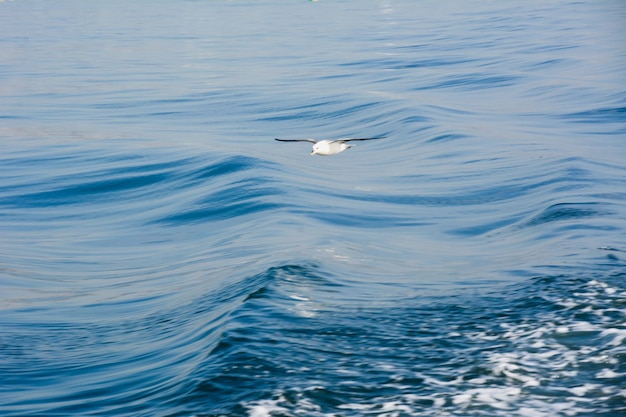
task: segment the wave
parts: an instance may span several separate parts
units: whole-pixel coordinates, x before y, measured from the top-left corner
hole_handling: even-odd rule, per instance
[[[442,407],[480,415],[519,415],[526,408],[559,414],[564,403],[577,412],[617,412],[621,386],[626,376],[618,369],[623,331],[614,326],[613,315],[621,311],[623,260],[606,264],[616,272],[595,277],[543,276],[478,297],[470,294],[430,298],[428,302],[405,300],[394,307],[345,303],[349,292],[343,279],[314,264],[301,262],[269,267],[261,272],[231,277],[228,284],[188,297],[184,303],[160,300],[160,308],[119,320],[86,315],[80,323],[51,319],[30,325],[30,332],[12,340],[3,340],[2,349],[13,364],[28,364],[28,380],[57,388],[29,395],[29,401],[5,401],[5,412],[66,413],[85,412],[80,400],[88,396],[94,414],[138,415],[160,403],[158,414],[256,415],[261,412],[288,415],[342,413],[349,415],[398,411],[410,415],[438,415]],[[5,375],[15,394],[28,387],[22,385],[25,373]],[[117,340],[134,348],[114,349]]]
[[[583,229],[618,231],[621,167],[580,158],[564,158],[545,162],[539,171],[529,173],[506,158],[476,159],[462,153],[442,159],[468,161],[458,172],[442,171],[429,176],[422,189],[414,185],[426,176],[383,173],[365,177],[368,167],[354,166],[362,178],[374,178],[365,186],[346,177],[337,182],[325,159],[308,168],[251,156],[207,153],[201,156],[155,150],[137,156],[133,151],[70,153],[66,150],[33,156],[51,170],[26,172],[1,187],[4,218],[14,222],[4,236],[22,236],[27,252],[17,238],[2,259],[13,271],[5,281],[7,314],[1,323],[20,337],[3,338],[1,347],[13,369],[28,369],[7,379],[17,400],[2,400],[5,413],[85,414],[81,399],[89,398],[92,414],[138,415],[147,410],[158,415],[206,413],[217,415],[365,413],[402,412],[411,415],[435,415],[443,408],[480,415],[511,415],[526,408],[557,414],[564,400],[582,414],[590,403],[595,410],[616,411],[624,376],[617,364],[623,332],[614,325],[614,314],[619,314],[623,261],[618,251],[584,266],[579,259],[570,273],[551,258],[544,269],[558,269],[559,275],[544,275],[512,285],[491,281],[489,274],[524,276],[538,272],[539,256],[524,258],[542,239],[552,246],[566,241]],[[491,262],[486,275],[473,266],[470,279],[461,260],[481,252]],[[41,211],[51,221],[35,247],[29,244],[24,226],[41,236]],[[19,290],[24,276],[41,277],[36,296]],[[480,167],[502,173],[498,184],[485,184]],[[521,247],[520,263],[496,260]],[[441,164],[441,152],[424,156],[425,167]],[[438,247],[432,230],[454,236]],[[18,167],[27,157],[9,154],[3,159]],[[616,245],[599,234],[595,248]],[[467,213],[477,226],[465,226],[459,213]],[[436,247],[428,252],[423,240]]]
[[[532,415],[610,415],[624,413],[624,253],[623,62],[621,30],[623,7],[565,3],[556,5],[480,3],[449,8],[415,2],[286,2],[280,9],[263,3],[175,1],[147,9],[138,3],[88,3],[1,2],[0,27],[23,36],[3,38],[4,106],[0,131],[0,367],[6,388],[0,391],[0,415],[238,416],[419,415],[527,416]],[[330,158],[310,157],[308,144],[278,144],[273,137],[386,136]]]
[[[431,299],[427,305],[406,303],[394,309],[359,306],[357,314],[351,306],[342,305],[341,296],[328,304],[319,304],[319,292],[338,290],[314,265],[298,264],[271,268],[258,276],[264,282],[232,315],[229,325],[204,365],[196,369],[196,384],[187,399],[189,408],[215,414],[255,415],[261,413],[324,415],[335,412],[359,416],[363,413],[400,412],[410,415],[438,415],[442,407],[480,415],[520,415],[525,406],[547,413],[559,413],[564,402],[580,412],[593,408],[595,413],[614,411],[621,394],[618,386],[626,375],[616,370],[623,332],[615,327],[609,311],[618,308],[623,274],[618,273],[604,280],[563,276],[537,277],[526,284],[513,286],[471,301],[464,297]]]

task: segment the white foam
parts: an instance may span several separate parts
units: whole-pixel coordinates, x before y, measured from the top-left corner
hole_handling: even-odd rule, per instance
[[[261,400],[251,407],[250,408],[248,413],[249,417],[272,417],[273,413],[281,413],[289,415],[289,410],[285,408],[277,405],[280,400]]]
[[[626,338],[626,329],[609,328],[601,332],[602,337],[614,336],[612,340],[608,344],[611,346],[621,346]]]
[[[275,399],[253,403],[250,408],[250,417],[268,417],[272,415],[322,417],[341,415],[337,410],[350,410],[357,415],[438,417],[444,415],[460,415],[514,417],[574,416],[598,412],[603,406],[626,392],[611,384],[611,379],[623,378],[625,374],[610,369],[619,363],[618,353],[622,352],[626,336],[626,330],[614,325],[615,317],[624,312],[619,294],[622,290],[606,291],[609,286],[597,280],[581,287],[581,291],[570,294],[570,298],[545,300],[560,308],[552,310],[548,307],[545,314],[527,318],[520,322],[505,322],[500,325],[501,332],[495,331],[492,324],[485,324],[484,329],[471,332],[450,331],[447,335],[451,338],[466,338],[481,345],[481,368],[487,368],[485,374],[475,375],[475,362],[468,363],[467,367],[454,367],[456,377],[450,381],[446,370],[418,371],[405,370],[392,360],[368,364],[369,368],[390,374],[380,390],[391,394],[358,401],[353,399],[327,410],[304,390],[292,389],[289,395],[273,395]],[[361,370],[339,367],[335,372],[343,378],[341,385],[348,387],[359,384]],[[421,380],[418,386],[403,383],[407,378]],[[563,308],[564,304],[572,306],[572,311]],[[586,363],[592,366],[580,366]]]
[[[401,412],[411,413],[412,411],[411,407],[400,402],[396,401],[389,401],[391,402],[386,402],[382,404],[382,409],[379,411],[386,412],[390,412],[403,411]]]
[[[342,404],[338,406],[338,408],[343,409],[359,410],[360,411],[371,410],[374,406],[370,404],[358,404],[350,403],[348,404]]]
[[[484,388],[470,389],[461,394],[456,395],[452,397],[452,402],[456,405],[465,405],[465,407],[475,403],[483,403],[499,409],[507,409],[512,408],[512,403],[516,401],[522,392],[520,388],[514,387],[506,387],[502,388]]]
[[[526,407],[522,407],[518,410],[518,414],[522,417],[545,417],[545,413],[543,411],[530,408]]]
[[[588,383],[586,384],[568,389],[568,391],[575,395],[580,397],[584,396],[590,391],[596,389],[600,388],[599,387],[598,385]]]
[[[595,375],[596,378],[601,379],[610,379],[621,378],[625,376],[626,376],[626,374],[624,373],[617,373],[611,370],[607,369],[599,372]]]

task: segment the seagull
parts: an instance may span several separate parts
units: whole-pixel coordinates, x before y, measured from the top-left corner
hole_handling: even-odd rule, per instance
[[[329,156],[337,154],[355,145],[346,144],[346,142],[355,141],[361,141],[381,139],[385,137],[371,137],[369,138],[344,138],[332,140],[299,139],[283,139],[275,138],[276,141],[287,142],[309,142],[314,144],[312,150],[311,155]]]

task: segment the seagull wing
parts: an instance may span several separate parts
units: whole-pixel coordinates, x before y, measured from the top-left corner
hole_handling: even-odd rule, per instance
[[[287,142],[305,142],[316,143],[319,141],[312,139],[283,139],[275,138],[276,141]]]
[[[341,142],[358,141],[375,140],[379,139],[383,139],[386,137],[372,137],[368,138],[346,138],[334,140],[331,142]]]

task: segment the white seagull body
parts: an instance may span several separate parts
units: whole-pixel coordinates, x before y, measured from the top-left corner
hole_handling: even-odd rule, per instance
[[[313,144],[311,155],[329,156],[334,155],[352,147],[353,146],[346,143],[352,141],[362,141],[369,140],[382,139],[385,137],[372,137],[370,138],[346,138],[331,140],[300,139],[283,139],[275,138],[276,141],[287,142],[309,142]]]

